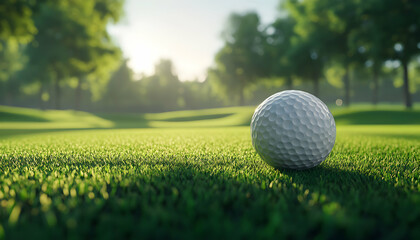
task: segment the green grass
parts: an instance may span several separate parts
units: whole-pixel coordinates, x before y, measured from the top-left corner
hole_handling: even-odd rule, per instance
[[[119,128],[174,128],[197,127],[217,127],[240,126],[244,126],[249,125],[254,109],[254,107],[231,107],[229,108],[222,108],[187,111],[180,111],[160,113],[138,114],[98,114],[98,116],[114,123],[114,127]]]
[[[212,127],[249,126],[251,118],[255,108],[251,106],[245,107],[238,107],[222,108],[188,111],[181,111],[161,113],[137,114],[92,114],[84,112],[70,110],[66,111],[48,110],[44,111],[32,109],[0,106],[0,135],[5,133],[9,129],[22,131],[31,130],[30,132],[45,130],[74,129],[109,128],[171,128]],[[417,104],[413,110],[406,110],[402,106],[382,105],[375,107],[364,105],[356,105],[349,108],[339,107],[333,107],[332,112],[335,118],[337,125],[366,125],[379,124],[384,125],[415,124],[420,124],[420,108]]]
[[[398,125],[403,124],[420,124],[420,108],[416,107],[410,110],[405,109],[401,106],[387,106],[385,105],[376,107],[361,105],[357,105],[350,108],[334,108],[332,112],[336,121],[337,125],[349,125],[347,124],[356,125],[383,125],[394,124]]]
[[[0,106],[0,130],[15,129],[19,129],[23,130],[30,129],[72,129],[79,128],[77,129],[94,128],[107,128],[111,127],[115,124],[108,120],[99,117],[89,113],[70,110],[65,111],[61,110],[48,110],[44,111],[40,110],[24,108]]]
[[[405,110],[384,108],[375,110],[363,109],[334,110],[336,119],[341,114],[359,114],[364,111],[386,111],[388,115],[387,125],[345,125],[355,121],[344,118],[338,122],[336,143],[330,156],[318,167],[305,171],[277,170],[265,164],[254,151],[251,144],[249,128],[246,126],[252,107],[222,109],[139,115],[85,115],[92,119],[108,121],[115,127],[132,126],[141,119],[144,129],[97,129],[70,131],[51,128],[30,129],[32,123],[57,123],[64,120],[50,119],[45,122],[33,121],[10,122],[29,126],[25,128],[0,130],[4,133],[0,138],[0,238],[144,238],[175,239],[198,238],[290,238],[305,239],[309,238],[352,239],[359,238],[420,239],[420,127],[415,110],[404,116],[413,119],[400,126],[396,122]],[[75,112],[56,112],[50,114],[75,114]]]

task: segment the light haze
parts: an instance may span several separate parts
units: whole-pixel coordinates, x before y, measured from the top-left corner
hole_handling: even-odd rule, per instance
[[[175,0],[127,0],[125,7],[125,18],[117,25],[109,27],[110,33],[123,50],[125,57],[130,59],[129,66],[137,73],[152,74],[156,62],[162,58],[171,59],[174,63],[176,72],[182,80],[204,80],[207,68],[213,64],[214,55],[223,45],[220,35],[231,12],[239,12],[256,11],[260,16],[262,23],[269,23],[276,17],[278,0]]]

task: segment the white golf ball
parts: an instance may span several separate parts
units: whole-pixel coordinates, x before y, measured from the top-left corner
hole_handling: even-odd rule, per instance
[[[308,169],[316,166],[325,160],[330,153],[334,145],[336,136],[336,128],[334,118],[326,105],[318,98],[306,92],[293,90],[288,90],[277,93],[269,97],[257,107],[253,115],[251,123],[251,128],[252,144],[257,152],[264,161],[270,165],[277,168],[300,169]]]

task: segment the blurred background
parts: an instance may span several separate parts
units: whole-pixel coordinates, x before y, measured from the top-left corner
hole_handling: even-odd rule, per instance
[[[420,0],[299,0],[231,1],[156,0],[152,1],[116,0],[2,0],[0,4],[0,105],[45,109],[71,109],[101,113],[123,112],[144,113],[248,105],[256,105],[275,92],[287,89],[299,89],[311,92],[330,105],[342,107],[357,103],[376,105],[382,103],[411,107],[420,100]]]

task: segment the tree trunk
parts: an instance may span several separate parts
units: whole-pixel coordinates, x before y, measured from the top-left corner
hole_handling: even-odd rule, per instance
[[[43,101],[42,97],[44,89],[44,85],[42,82],[40,87],[39,94],[39,108],[43,110],[45,109],[44,101]]]
[[[293,80],[291,76],[288,76],[286,79],[286,85],[288,90],[292,90],[293,88]]]
[[[84,78],[80,77],[78,79],[78,83],[76,88],[75,91],[75,104],[74,109],[77,110],[81,110],[80,107],[81,102],[82,98],[82,86],[81,88],[83,79]]]
[[[6,93],[5,98],[5,105],[9,105],[11,106],[15,105],[13,103],[13,95],[10,91]]]
[[[239,105],[242,106],[244,105],[244,89],[243,84],[240,84],[239,89]]]
[[[313,79],[314,87],[314,95],[318,97],[319,99],[319,79],[320,78],[316,77]]]
[[[378,76],[378,69],[374,68],[373,71],[373,86],[372,99],[372,103],[373,105],[377,105],[378,101],[378,91],[379,87]]]
[[[350,67],[346,66],[345,73],[343,77],[344,84],[345,90],[344,104],[347,106],[350,106],[350,83],[349,72],[349,68]]]
[[[60,100],[61,94],[61,90],[59,84],[59,78],[56,78],[55,81],[55,109],[57,109],[57,110],[61,108]]]
[[[412,103],[411,96],[409,89],[409,84],[408,67],[408,62],[403,62],[403,81],[404,79],[403,87],[404,95],[405,105],[407,108],[411,108],[412,107]]]
[[[19,92],[17,90],[19,87],[18,80],[17,82],[15,76],[12,76],[6,83],[5,89],[6,87],[7,91],[6,89],[5,100],[5,104],[7,105],[14,106],[16,102],[16,96],[17,96]]]
[[[53,86],[50,85],[52,84],[49,84],[47,85],[48,89],[47,89],[49,96],[49,98],[46,104],[46,108],[51,109],[53,108],[54,104],[54,97],[53,99],[54,94],[53,90]]]
[[[5,105],[9,105],[12,106],[13,104],[13,93],[12,93],[13,91],[10,86],[10,84],[8,84],[7,87],[9,90],[6,91],[5,98]]]

